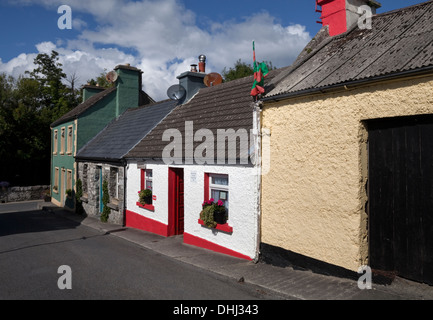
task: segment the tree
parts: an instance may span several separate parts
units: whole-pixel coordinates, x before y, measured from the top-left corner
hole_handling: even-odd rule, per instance
[[[51,55],[45,54],[39,54],[34,61],[36,66],[34,70],[25,74],[30,77],[20,76],[17,80],[0,73],[0,181],[7,181],[14,185],[25,185],[48,184],[50,179],[50,161],[51,137],[50,124],[69,111],[78,104],[78,91],[69,89],[63,82],[67,78],[62,69],[57,52],[52,51]]]
[[[107,74],[107,70],[105,68],[103,73],[102,71],[99,76],[95,79],[91,79],[86,82],[90,85],[97,86],[104,88],[110,88],[114,86],[114,83],[110,83],[106,78]]]
[[[223,69],[222,74],[224,82],[228,82],[233,80],[238,79],[249,76],[254,75],[254,69],[252,65],[241,61],[241,59],[238,59],[234,66],[228,70],[225,68]],[[277,68],[272,65],[272,62],[264,61],[264,62],[268,67],[269,70],[273,70]]]
[[[39,83],[40,93],[39,103],[41,108],[46,110],[45,114],[49,116],[49,118],[45,119],[51,123],[59,118],[63,115],[68,112],[78,104],[78,96],[76,91],[72,91],[62,82],[66,79],[66,75],[62,69],[62,65],[59,61],[59,55],[57,51],[52,51],[50,56],[47,54],[38,54],[33,63],[37,66],[32,72],[26,71],[26,74],[30,75],[30,78],[35,80]]]
[[[228,71],[225,67],[222,73],[222,74],[224,82],[228,82],[237,79],[249,76],[254,74],[254,70],[252,66],[243,62],[242,62],[240,58],[235,64],[233,68],[230,68]]]

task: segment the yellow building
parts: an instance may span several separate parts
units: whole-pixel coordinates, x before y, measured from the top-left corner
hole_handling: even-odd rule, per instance
[[[387,271],[422,282],[433,283],[433,126],[433,4],[433,0],[421,4],[373,16],[370,29],[354,25],[341,35],[329,37],[326,25],[306,48],[294,65],[269,84],[268,94],[262,99],[262,127],[270,130],[270,158],[263,157],[263,166],[269,166],[269,172],[262,177],[262,206],[261,239],[264,247],[277,248],[289,257],[297,256],[356,272],[362,265],[369,265],[375,270]]]

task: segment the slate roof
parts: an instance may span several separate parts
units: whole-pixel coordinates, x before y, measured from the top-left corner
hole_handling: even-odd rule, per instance
[[[180,106],[168,116],[147,136],[132,150],[124,158],[145,159],[152,158],[161,159],[164,148],[171,142],[162,140],[164,132],[170,129],[177,129],[181,134],[185,141],[185,122],[192,121],[193,125],[194,133],[201,129],[207,129],[211,131],[215,139],[215,159],[217,155],[216,149],[217,135],[217,129],[232,129],[236,132],[240,129],[245,129],[249,133],[253,126],[253,110],[252,105],[253,99],[250,94],[254,80],[254,76],[250,76],[211,87],[203,88],[187,103]],[[272,70],[267,79],[270,80],[282,70]],[[199,145],[204,141],[199,141],[194,143],[193,151]],[[237,159],[241,156],[239,152],[239,144],[238,142],[236,155]],[[226,156],[229,154],[226,147]],[[185,156],[185,150],[182,155]]]
[[[117,87],[113,87],[105,90],[91,97],[61,117],[53,123],[52,122],[51,127],[54,127],[60,124],[74,119],[87,110],[93,106],[93,105],[102,100],[109,95],[117,90]]]
[[[266,95],[265,100],[281,95],[295,95],[307,91],[342,85],[352,82],[357,82],[374,80],[382,77],[431,69],[433,65],[433,1],[428,1],[420,4],[373,16],[371,30],[362,30],[356,25],[346,33],[335,37],[322,36],[328,30],[325,26],[307,47],[301,56],[289,70],[276,79],[270,85],[275,87]]]
[[[81,160],[116,161],[120,160],[144,137],[161,121],[171,112],[175,109],[177,102],[169,100],[160,102],[138,108],[128,110],[119,117],[111,122],[108,126],[82,148],[77,154],[76,159]]]

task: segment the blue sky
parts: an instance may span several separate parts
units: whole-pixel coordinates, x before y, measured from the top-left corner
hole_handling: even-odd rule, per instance
[[[1,0],[0,5],[0,70],[16,77],[33,68],[33,60],[38,53],[58,50],[67,75],[75,73],[83,84],[90,78],[98,76],[100,72],[113,69],[117,64],[128,63],[144,70],[144,89],[158,99],[164,98],[165,88],[176,82],[176,76],[187,69],[191,63],[195,63],[199,54],[205,54],[208,58],[208,71],[221,72],[224,67],[230,67],[239,59],[252,63],[252,40],[256,40],[257,59],[272,61],[275,66],[282,67],[290,64],[321,27],[316,22],[321,14],[315,12],[315,0],[232,1],[164,0],[106,0],[102,1],[90,0]],[[60,30],[56,24],[61,15],[57,13],[58,7],[65,4],[72,8],[73,30]],[[423,2],[419,0],[381,0],[382,6],[378,13],[392,10]]]

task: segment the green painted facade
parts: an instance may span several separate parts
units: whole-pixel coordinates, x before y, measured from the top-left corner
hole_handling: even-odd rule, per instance
[[[112,121],[130,108],[134,108],[139,106],[141,86],[141,70],[127,66],[119,66],[114,69],[118,73],[118,78],[116,82],[116,90],[105,96],[92,105],[70,119],[52,128],[51,192],[53,202],[59,206],[63,206],[69,209],[74,209],[75,203],[73,197],[66,196],[66,191],[70,186],[75,195],[75,187],[76,171],[75,156],[77,152],[101,131]],[[83,92],[83,102],[103,91],[97,88],[89,88]],[[64,143],[65,152],[62,152],[62,128],[65,132]],[[70,144],[72,148],[71,153],[67,153],[68,139],[71,139]],[[72,136],[70,136],[68,130],[72,126]],[[57,139],[54,137],[57,131]]]
[[[75,162],[75,145],[76,129],[75,121],[69,121],[53,128],[52,129],[52,157],[51,164],[51,194],[52,198],[56,203],[71,209],[74,209],[74,203],[70,197],[66,196],[67,189],[73,189],[75,185],[75,170],[74,166]],[[68,152],[68,145],[71,145],[70,152]],[[69,186],[68,185],[68,178],[70,179]],[[72,128],[72,132],[69,132],[70,128]],[[55,137],[57,134],[57,140]]]

